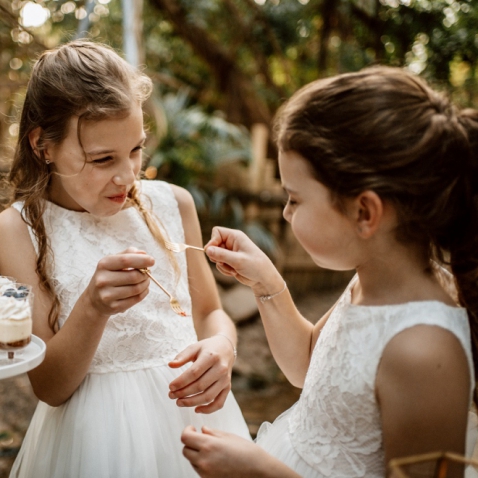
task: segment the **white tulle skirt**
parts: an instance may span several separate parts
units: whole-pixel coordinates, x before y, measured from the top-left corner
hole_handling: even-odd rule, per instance
[[[198,477],[189,463],[183,456],[180,436],[184,427],[191,424],[199,428],[204,425],[234,433],[251,440],[245,421],[234,397],[230,394],[224,406],[220,411],[207,415],[194,413],[194,408],[180,408],[168,397],[169,383],[181,373],[164,365],[160,367],[124,372],[87,375],[80,387],[66,403],[58,407],[51,407],[41,401],[38,405],[20,451],[11,471],[10,478],[177,478]]]

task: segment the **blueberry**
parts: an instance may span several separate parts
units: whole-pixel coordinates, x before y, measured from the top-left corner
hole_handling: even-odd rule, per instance
[[[28,290],[28,287],[23,285],[22,285],[18,287],[18,290]]]
[[[20,292],[15,292],[13,295],[14,298],[19,299],[24,298],[28,296],[28,292],[26,291],[22,291]]]
[[[14,297],[16,293],[15,289],[9,288],[3,292],[2,296],[7,297]]]

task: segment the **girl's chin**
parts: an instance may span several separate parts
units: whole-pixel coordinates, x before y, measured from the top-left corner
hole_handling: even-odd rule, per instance
[[[311,256],[312,261],[320,268],[335,271],[347,271],[352,270],[355,268],[352,266],[348,267],[348,266],[342,263],[333,263],[329,261],[324,260],[320,258],[315,258]]]
[[[88,212],[92,215],[99,218],[112,216],[118,213],[127,207],[129,207],[124,204],[115,204],[113,203],[108,206],[110,207],[96,208],[92,208]]]

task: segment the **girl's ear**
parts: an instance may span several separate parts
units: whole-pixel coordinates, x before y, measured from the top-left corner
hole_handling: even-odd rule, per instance
[[[356,231],[359,236],[364,239],[368,239],[374,235],[382,221],[384,212],[384,204],[380,196],[373,191],[369,190],[363,192],[354,199],[355,215],[354,219],[356,224]]]
[[[41,129],[42,128],[38,127],[36,128],[30,132],[28,136],[29,138],[30,145],[35,154],[39,157],[38,143],[41,135]]]
[[[29,133],[28,137],[29,137],[30,146],[37,157],[40,157],[40,153],[39,151],[38,144],[40,140],[42,131],[41,127],[37,127]],[[51,162],[51,158],[49,153],[49,149],[47,144],[45,144],[43,148],[43,150],[44,156],[47,161]]]

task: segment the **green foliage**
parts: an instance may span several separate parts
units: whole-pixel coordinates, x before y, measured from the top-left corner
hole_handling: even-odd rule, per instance
[[[186,90],[181,90],[176,94],[169,93],[162,97],[160,101],[156,97],[156,106],[162,110],[165,119],[166,129],[159,143],[148,164],[158,169],[160,175],[172,182],[186,187],[192,182],[209,182],[220,164],[225,162],[238,160],[248,162],[251,158],[251,149],[249,133],[245,129],[227,122],[219,116],[206,114],[199,105],[190,105],[190,99]]]
[[[256,221],[250,221],[245,218],[244,204],[235,193],[215,186],[214,181],[218,166],[231,161],[239,161],[247,163],[251,160],[251,150],[250,137],[246,129],[228,123],[218,115],[207,115],[199,105],[190,105],[190,99],[186,90],[182,90],[175,94],[168,93],[160,99],[156,95],[156,106],[162,110],[167,128],[147,165],[157,168],[160,177],[187,188],[193,196],[206,237],[214,225],[220,225],[245,231],[259,247],[272,256],[276,251],[277,245],[271,233],[262,225]]]
[[[235,160],[246,162],[250,159],[250,142],[246,127],[257,121],[269,123],[279,105],[299,87],[315,78],[358,69],[376,63],[404,66],[446,89],[463,105],[478,106],[478,2],[474,0],[143,0],[142,52],[147,71],[158,86],[157,108],[161,109],[167,128],[157,139],[157,145],[151,153],[150,166],[158,167],[159,175],[190,190],[201,213],[222,224],[243,228],[260,237],[260,225],[247,222],[244,210],[246,201],[228,191],[213,187],[218,165]],[[15,110],[21,103],[33,60],[41,51],[73,38],[79,33],[80,21],[84,21],[89,0],[0,0],[0,144],[10,144],[15,138]],[[122,18],[122,0],[95,0],[88,18],[88,37],[110,44],[121,52],[123,41]],[[32,6],[49,16],[40,26],[26,26],[20,14]],[[263,248],[271,246],[265,233]]]
[[[198,187],[194,184],[190,184],[187,189],[190,191],[194,199],[200,218],[205,238],[210,237],[210,232],[213,226],[222,226],[241,230],[247,234],[269,257],[274,258],[278,250],[278,246],[275,238],[265,225],[257,220],[245,218],[245,210],[243,202],[234,194],[221,188],[207,191]]]

